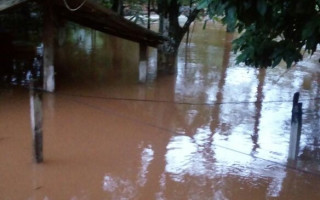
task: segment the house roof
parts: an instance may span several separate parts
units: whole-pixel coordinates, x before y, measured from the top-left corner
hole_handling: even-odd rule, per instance
[[[102,32],[122,38],[139,43],[149,46],[157,47],[160,44],[167,39],[165,37],[153,31],[149,30],[126,19],[114,12],[96,3],[92,0],[49,0],[51,1],[46,1],[50,3],[57,15],[61,17],[79,24]],[[0,1],[0,13],[24,4],[25,3],[32,0],[7,0],[5,1]],[[41,0],[33,0],[34,1],[39,3],[46,2]]]
[[[126,19],[114,12],[106,8],[99,5],[91,0],[56,0],[54,2],[54,7],[58,14],[64,18],[84,26],[86,26],[99,31],[119,37],[136,42],[155,47],[163,42],[166,38],[159,34],[153,31],[149,30]],[[79,9],[71,12],[70,7],[75,8],[78,6]],[[66,1],[69,3],[66,5]],[[82,5],[81,8],[79,5]]]

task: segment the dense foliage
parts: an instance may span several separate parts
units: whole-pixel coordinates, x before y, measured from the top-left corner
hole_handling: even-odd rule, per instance
[[[303,52],[313,53],[316,49],[320,39],[320,15],[319,10],[320,0],[227,0],[202,0],[198,7],[200,9],[207,8],[211,17],[217,16],[221,16],[223,21],[227,26],[229,31],[237,30],[242,35],[234,41],[234,52],[240,51],[241,52],[237,58],[237,62],[243,62],[248,65],[252,65],[258,67],[265,67],[270,66],[275,67],[283,59],[289,68],[295,62],[301,60]]]

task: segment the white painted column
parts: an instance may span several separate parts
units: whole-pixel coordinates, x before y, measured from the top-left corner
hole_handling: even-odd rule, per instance
[[[54,52],[56,29],[57,29],[55,25],[55,15],[53,10],[51,6],[50,5],[50,1],[47,1],[45,7],[44,12],[44,20],[43,41],[44,48],[43,63],[43,89],[47,91],[52,92],[55,90],[54,63]]]
[[[145,83],[147,79],[148,67],[148,62],[147,57],[148,59],[147,50],[148,50],[146,45],[140,44],[139,47],[139,82],[141,83]]]

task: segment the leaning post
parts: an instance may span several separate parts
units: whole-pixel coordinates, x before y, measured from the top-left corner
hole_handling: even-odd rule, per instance
[[[31,125],[32,131],[33,151],[33,156],[35,163],[39,163],[43,162],[43,141],[42,126],[43,122],[42,107],[42,92],[35,88],[34,82],[30,80],[30,105]]]
[[[300,140],[302,124],[302,103],[299,103],[299,92],[297,92],[294,94],[293,101],[292,113],[291,122],[291,126],[290,139],[289,150],[288,159],[291,160],[296,160],[298,155],[299,149]]]
[[[140,43],[139,46],[139,82],[141,83],[145,83],[147,78],[147,76],[148,60],[147,62],[148,56],[147,54],[148,50],[147,45],[143,44]]]

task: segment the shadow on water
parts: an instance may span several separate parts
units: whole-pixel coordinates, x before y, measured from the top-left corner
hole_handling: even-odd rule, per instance
[[[0,193],[10,199],[212,199],[319,199],[320,170],[319,147],[319,66],[315,61],[320,57],[317,53],[289,70],[282,65],[275,69],[257,69],[235,64],[235,55],[230,52],[233,35],[225,32],[223,26],[216,24],[209,24],[206,31],[201,30],[202,24],[197,24],[190,45],[181,44],[176,75],[156,77],[156,49],[150,49],[148,80],[146,84],[138,84],[138,44],[108,36],[94,31],[71,25],[60,30],[56,55],[57,92],[53,94],[44,94],[44,165],[35,165],[31,163],[31,149],[29,127],[27,91],[6,89],[0,93],[0,120],[4,122],[0,124],[0,161],[8,165],[0,165],[0,180]],[[295,91],[300,91],[303,104],[303,119],[302,132],[297,160],[288,163],[292,98]]]

